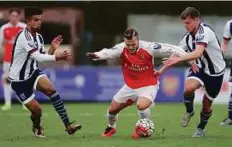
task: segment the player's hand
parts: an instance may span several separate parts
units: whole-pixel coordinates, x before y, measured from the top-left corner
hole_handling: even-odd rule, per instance
[[[169,58],[165,58],[162,62],[163,64],[167,66],[171,66],[176,64],[180,62],[178,57],[171,57]]]
[[[60,45],[62,43],[63,39],[62,35],[59,35],[53,39],[51,43],[51,47],[54,49],[57,49]]]
[[[194,73],[195,73],[199,72],[199,68],[196,64],[192,63],[194,64],[191,64],[191,68]]]
[[[99,55],[98,57],[95,53],[86,53],[86,56],[92,59],[99,59]]]
[[[63,50],[61,53],[57,54],[56,55],[56,59],[57,61],[62,60],[67,61],[72,59],[72,57],[71,53],[67,50]]]

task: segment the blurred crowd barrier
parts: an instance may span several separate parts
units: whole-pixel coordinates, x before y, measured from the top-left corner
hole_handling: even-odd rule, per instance
[[[121,72],[121,67],[102,67],[84,66],[82,67],[54,68],[44,68],[43,70],[45,74],[47,74],[50,79],[63,98],[63,99],[67,101],[90,102],[109,102],[112,98],[115,93],[123,86],[124,82]],[[157,95],[156,102],[182,102],[183,98],[183,91],[185,79],[188,69],[186,68],[172,68],[159,78],[160,86],[159,91]],[[229,71],[227,68],[221,92],[218,97],[215,101],[215,103],[227,103],[229,95],[229,85],[228,81],[229,75]],[[201,102],[203,93],[203,89],[199,89],[196,93],[196,97],[195,102],[197,103]],[[45,102],[50,101],[47,97],[40,93],[36,93],[36,99],[40,101]],[[0,83],[0,101],[3,101],[3,95],[2,86]],[[16,99],[14,94],[14,100]],[[0,75],[2,72],[0,70]]]

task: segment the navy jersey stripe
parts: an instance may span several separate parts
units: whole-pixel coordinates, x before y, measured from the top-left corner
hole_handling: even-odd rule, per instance
[[[25,37],[27,40],[27,41],[31,41],[32,40],[27,29],[24,31]]]
[[[30,65],[30,69],[29,76],[33,73],[34,69],[34,60],[32,60]]]
[[[27,64],[30,56],[29,52],[27,56],[27,57],[20,71],[19,78],[20,80],[24,80],[26,69]]]
[[[11,64],[9,65],[11,66],[13,62],[15,49],[17,41],[19,36],[22,32],[22,30],[21,30],[16,37],[13,47],[12,52]]]
[[[190,53],[192,50],[189,45],[188,42],[189,44],[189,38],[190,34],[188,34],[186,38],[186,44],[189,51]]]
[[[39,35],[39,40],[41,44],[44,44],[44,41],[41,35],[39,33],[38,37]]]
[[[206,60],[207,60],[208,66],[210,73],[211,74],[216,74],[213,64],[213,63],[208,54],[205,50],[203,53],[203,54]]]
[[[230,22],[230,34],[232,37],[232,22]]]

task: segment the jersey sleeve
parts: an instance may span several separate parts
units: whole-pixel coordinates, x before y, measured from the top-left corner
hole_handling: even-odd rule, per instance
[[[201,31],[201,30],[200,28],[195,37],[196,43],[196,45],[202,45],[206,47],[207,47],[208,43],[212,40],[212,37],[210,37],[214,35],[212,33],[209,29],[205,29]]]
[[[231,21],[228,21],[225,26],[224,28],[223,37],[224,39],[229,40],[231,39],[232,23]]]
[[[29,54],[31,54],[39,49],[36,47],[34,40],[33,42],[33,38],[28,34],[30,33],[28,33],[24,31],[23,33],[22,31],[22,35],[21,33],[18,39],[19,46],[26,50]]]
[[[166,53],[174,54],[178,56],[182,56],[186,54],[186,53],[182,47],[181,49],[181,47],[169,44],[163,43],[152,42],[149,47],[149,49],[151,52],[153,56],[157,55],[157,54],[162,56],[162,54],[168,54]]]
[[[124,47],[124,43],[121,43],[117,44],[113,47],[108,49],[106,48],[105,48],[98,52],[95,52],[95,54],[100,58],[97,60],[103,60],[107,59],[120,57],[120,56],[122,52]]]

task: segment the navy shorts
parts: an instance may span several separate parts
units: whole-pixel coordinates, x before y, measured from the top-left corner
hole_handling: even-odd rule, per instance
[[[223,82],[223,78],[224,74],[217,76],[212,76],[208,75],[203,71],[202,71],[195,73],[190,69],[188,74],[187,79],[191,79],[190,78],[198,80],[201,84],[201,85],[205,87],[205,93],[208,98],[213,101],[218,95],[221,89],[222,84]]]
[[[36,90],[36,87],[38,80],[41,76],[46,76],[41,71],[37,69],[38,70],[35,70],[30,78],[26,80],[22,81],[10,81],[11,85],[11,87],[15,93],[17,97],[21,103],[26,104],[31,101],[35,97],[34,90]]]

